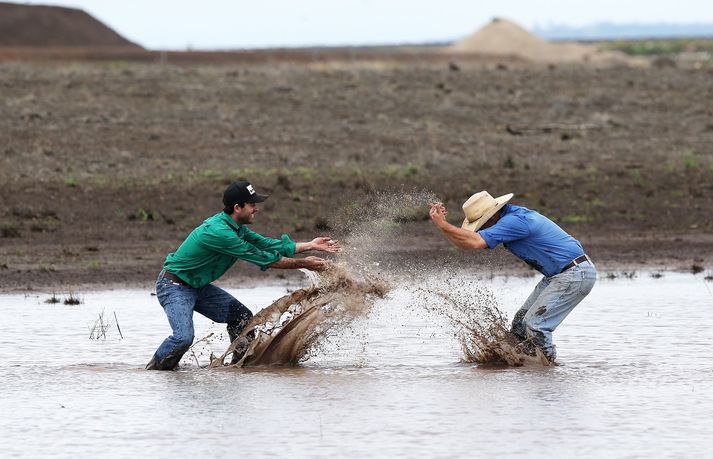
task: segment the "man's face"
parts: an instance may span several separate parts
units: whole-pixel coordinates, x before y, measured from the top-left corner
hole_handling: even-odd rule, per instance
[[[498,211],[479,229],[487,229],[487,228],[491,227],[499,221],[501,214],[502,211]]]
[[[255,214],[259,211],[255,203],[245,203],[244,207],[235,206],[235,211],[236,219],[237,223],[242,224],[249,224],[253,223]]]

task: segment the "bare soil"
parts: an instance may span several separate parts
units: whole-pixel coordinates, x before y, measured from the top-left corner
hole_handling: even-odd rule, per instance
[[[200,222],[220,209],[222,190],[232,179],[247,178],[260,190],[271,194],[253,229],[268,235],[288,234],[304,240],[321,233],[344,237],[351,225],[335,218],[348,206],[367,206],[378,190],[431,190],[447,204],[453,223],[463,221],[459,206],[471,194],[485,188],[495,195],[515,192],[514,203],[535,209],[554,219],[578,238],[600,266],[610,269],[687,269],[713,266],[713,69],[522,65],[516,61],[381,58],[324,60],[288,64],[266,52],[259,63],[169,65],[124,62],[4,62],[0,70],[0,290],[62,289],[75,286],[103,288],[125,283],[151,285],[166,255]],[[526,269],[502,249],[491,256],[454,252],[429,223],[425,209],[400,227],[395,242],[383,251],[384,269],[410,259],[452,259],[454,263],[489,270]],[[238,263],[225,277],[230,284],[296,275]]]

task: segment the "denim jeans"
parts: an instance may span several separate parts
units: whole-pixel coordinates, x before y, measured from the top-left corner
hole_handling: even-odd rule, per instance
[[[193,310],[218,323],[226,323],[228,332],[231,340],[238,336],[244,327],[252,317],[251,311],[231,295],[222,289],[211,284],[198,288],[175,283],[163,277],[163,270],[156,281],[156,291],[158,300],[166,314],[173,333],[163,341],[155,353],[146,369],[172,370],[177,366],[184,353],[189,349],[193,342],[194,336]]]
[[[567,316],[591,291],[597,279],[597,270],[591,261],[587,261],[556,275],[542,279],[520,309],[515,314],[512,325],[511,332],[522,340],[529,338],[539,347],[550,360],[554,360],[556,356],[556,348],[552,341],[552,334],[555,329]]]

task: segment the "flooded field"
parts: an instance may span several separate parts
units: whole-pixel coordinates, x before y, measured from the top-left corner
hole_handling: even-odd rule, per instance
[[[486,368],[466,363],[453,327],[443,318],[414,306],[412,285],[397,286],[364,317],[321,344],[301,366],[290,368],[206,369],[210,353],[221,354],[229,344],[223,327],[196,315],[196,339],[215,333],[186,355],[178,372],[147,372],[142,369],[170,328],[151,291],[76,292],[81,305],[46,304],[52,293],[0,296],[0,309],[5,312],[0,341],[0,384],[4,391],[0,403],[1,456],[103,457],[272,456],[400,456],[451,457],[455,456],[600,457],[691,457],[713,446],[713,364],[710,353],[713,336],[713,285],[698,275],[666,273],[660,279],[641,272],[635,279],[601,279],[593,291],[555,333],[560,365]],[[491,291],[499,308],[511,316],[539,279],[510,277],[479,280]],[[229,291],[256,312],[287,292],[284,286]],[[68,292],[57,292],[62,301]]]

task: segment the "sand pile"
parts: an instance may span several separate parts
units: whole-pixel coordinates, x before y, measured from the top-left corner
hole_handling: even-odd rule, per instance
[[[484,27],[449,48],[449,52],[510,56],[543,63],[579,62],[616,63],[626,63],[627,57],[621,53],[601,52],[592,46],[578,43],[552,43],[541,39],[515,23],[504,19],[495,19]]]
[[[13,47],[116,47],[141,49],[141,47],[129,41],[84,11],[77,9],[49,6],[0,3],[0,46]]]

